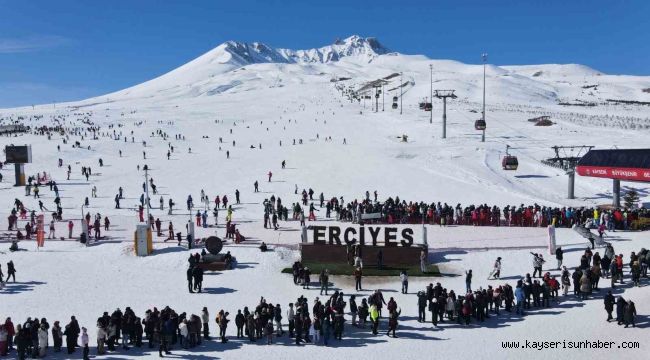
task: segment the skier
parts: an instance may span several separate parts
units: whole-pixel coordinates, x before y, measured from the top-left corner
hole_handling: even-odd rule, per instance
[[[542,277],[542,268],[543,264],[545,261],[542,256],[541,254],[534,253],[530,253],[534,256],[533,260],[533,264],[534,270],[532,277],[535,278],[537,273],[539,273],[539,277]]]
[[[271,182],[272,177],[272,173],[270,170],[267,175],[268,175],[268,182]]]
[[[489,276],[488,275],[488,280],[493,279],[499,279],[500,275],[501,267],[501,257],[498,257],[495,262],[494,265],[493,269]]]

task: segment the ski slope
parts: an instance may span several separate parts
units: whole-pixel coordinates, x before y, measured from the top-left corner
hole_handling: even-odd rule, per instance
[[[18,121],[30,126],[100,127],[97,141],[87,131],[63,144],[63,137],[55,132],[50,138],[29,134],[0,138],[0,145],[31,144],[34,162],[25,166],[29,175],[45,171],[59,184],[65,219],[74,219],[77,234],[84,200],[96,185],[98,193],[84,212],[107,214],[113,226],[100,246],[83,247],[71,241],[46,240],[45,247],[37,251],[33,242],[20,243],[27,251],[4,253],[9,244],[1,243],[0,263],[15,261],[20,283],[0,291],[0,316],[11,315],[17,323],[30,316],[64,320],[74,313],[95,341],[95,320],[102,312],[130,306],[141,316],[148,307],[168,305],[191,314],[208,305],[212,317],[222,308],[233,314],[245,305],[254,306],[261,295],[283,306],[304,293],[311,301],[317,290],[302,291],[279,271],[297,259],[298,223],[283,223],[280,232],[262,229],[263,200],[275,194],[287,205],[300,200],[293,190],[313,189],[327,198],[342,196],[347,203],[377,189],[380,200],[396,196],[406,200],[457,204],[587,206],[611,203],[611,181],[577,177],[575,200],[566,200],[567,176],[560,170],[542,165],[539,161],[553,156],[551,145],[593,145],[599,148],[647,148],[650,124],[646,105],[614,105],[606,99],[650,102],[650,77],[608,75],[581,65],[487,66],[486,142],[482,143],[472,124],[480,117],[483,66],[395,53],[374,40],[352,37],[319,49],[299,50],[276,49],[264,44],[225,43],[173,71],[133,87],[83,101],[0,110],[2,124]],[[508,314],[471,329],[444,325],[439,330],[417,322],[416,297],[399,293],[398,279],[368,280],[368,289],[381,288],[396,298],[403,312],[397,339],[370,336],[368,331],[353,330],[332,349],[250,345],[232,341],[226,345],[213,343],[179,355],[187,359],[273,356],[280,358],[351,356],[359,359],[384,358],[421,359],[434,352],[441,356],[484,357],[487,350],[509,359],[554,357],[597,358],[611,356],[608,351],[501,350],[498,342],[527,339],[641,341],[642,348],[620,353],[644,357],[649,295],[646,288],[627,288],[620,294],[635,300],[642,328],[624,330],[606,323],[601,298],[581,302],[572,299],[522,318]],[[185,282],[187,251],[155,239],[156,256],[136,258],[130,244],[137,219],[136,209],[142,190],[145,163],[161,194],[152,196],[153,216],[180,229],[192,217],[183,204],[190,193],[198,205],[202,188],[210,198],[227,195],[234,210],[234,221],[251,242],[225,247],[240,261],[237,270],[205,276],[206,294],[187,294]],[[431,258],[447,276],[435,279],[411,279],[410,288],[413,293],[432,280],[458,292],[464,288],[464,271],[472,267],[476,274],[475,287],[499,284],[484,280],[498,255],[504,258],[503,280],[512,283],[531,269],[530,251],[545,251],[545,229],[521,229],[454,227],[443,229],[429,227]],[[372,81],[388,77],[384,104],[373,112],[372,101],[350,102],[336,86],[358,89]],[[442,140],[442,102],[434,99],[432,115],[419,109],[418,102],[429,96],[431,63],[434,89],[455,89],[458,98],[447,103],[447,138]],[[13,167],[4,167],[0,195],[5,217],[16,197],[35,210],[39,199],[25,197],[25,189],[12,187]],[[647,233],[615,233],[608,239],[624,256],[647,245]],[[575,266],[586,243],[571,230],[558,230],[558,242],[567,250],[565,264]],[[516,173],[500,170],[506,144],[520,160]],[[650,202],[650,185],[624,182],[623,189],[637,189],[643,203]],[[180,209],[172,215],[157,209],[159,197],[172,198]],[[548,114],[555,125],[537,128],[526,119]],[[334,277],[334,285],[351,294],[352,278]],[[392,96],[400,96],[400,81],[406,85],[402,90],[403,114],[391,108]],[[221,226],[197,230],[197,236],[225,235]],[[41,197],[46,207],[53,208],[53,193],[43,187]],[[115,209],[113,198],[121,186],[125,191],[121,209]],[[276,250],[262,255],[256,247],[264,240]],[[596,106],[562,106],[561,102],[594,102]],[[81,176],[81,165],[93,168],[89,181]],[[57,236],[67,233],[66,222],[57,223]],[[235,188],[241,192],[241,205],[234,205]],[[168,141],[152,134],[159,130],[169,135]],[[72,166],[71,180],[66,180],[66,166]],[[253,182],[260,182],[260,193],[253,193]],[[219,225],[224,225],[226,212],[220,211]],[[171,145],[175,147],[170,159],[165,156]],[[130,358],[120,351],[113,358]],[[81,149],[70,146],[80,140]],[[405,133],[409,142],[399,141]]]

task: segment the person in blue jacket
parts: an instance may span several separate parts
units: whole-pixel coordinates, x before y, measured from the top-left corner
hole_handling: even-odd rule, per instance
[[[514,293],[516,301],[516,313],[520,315],[523,315],[523,305],[525,298],[524,289],[523,291],[521,279],[520,281],[518,281],[518,282]]]

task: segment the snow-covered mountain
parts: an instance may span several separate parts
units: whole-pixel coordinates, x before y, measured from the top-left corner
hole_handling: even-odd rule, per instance
[[[391,96],[404,96],[404,100],[414,104],[429,95],[430,64],[432,65],[434,89],[455,89],[458,97],[466,102],[477,102],[481,99],[483,66],[447,60],[433,60],[421,55],[407,55],[391,51],[374,38],[354,35],[322,47],[305,50],[277,48],[258,42],[249,43],[228,41],[176,69],[149,81],[102,97],[117,100],[149,99],[162,102],[179,101],[230,93],[287,86],[288,84],[327,83],[334,77],[350,79],[345,86],[360,89],[370,82],[389,77],[388,91]],[[583,65],[575,64],[543,64],[541,65],[503,66],[487,65],[487,80],[490,103],[538,105],[576,104],[580,105],[604,103],[611,99],[631,101],[650,101],[650,77],[608,75]],[[389,76],[402,72],[402,80],[407,84],[399,95],[399,77]]]

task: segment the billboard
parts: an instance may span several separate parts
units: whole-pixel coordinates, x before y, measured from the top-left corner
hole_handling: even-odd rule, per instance
[[[14,163],[18,164],[31,163],[32,159],[31,146],[27,145],[19,146],[9,145],[5,147],[6,161],[8,163]]]

